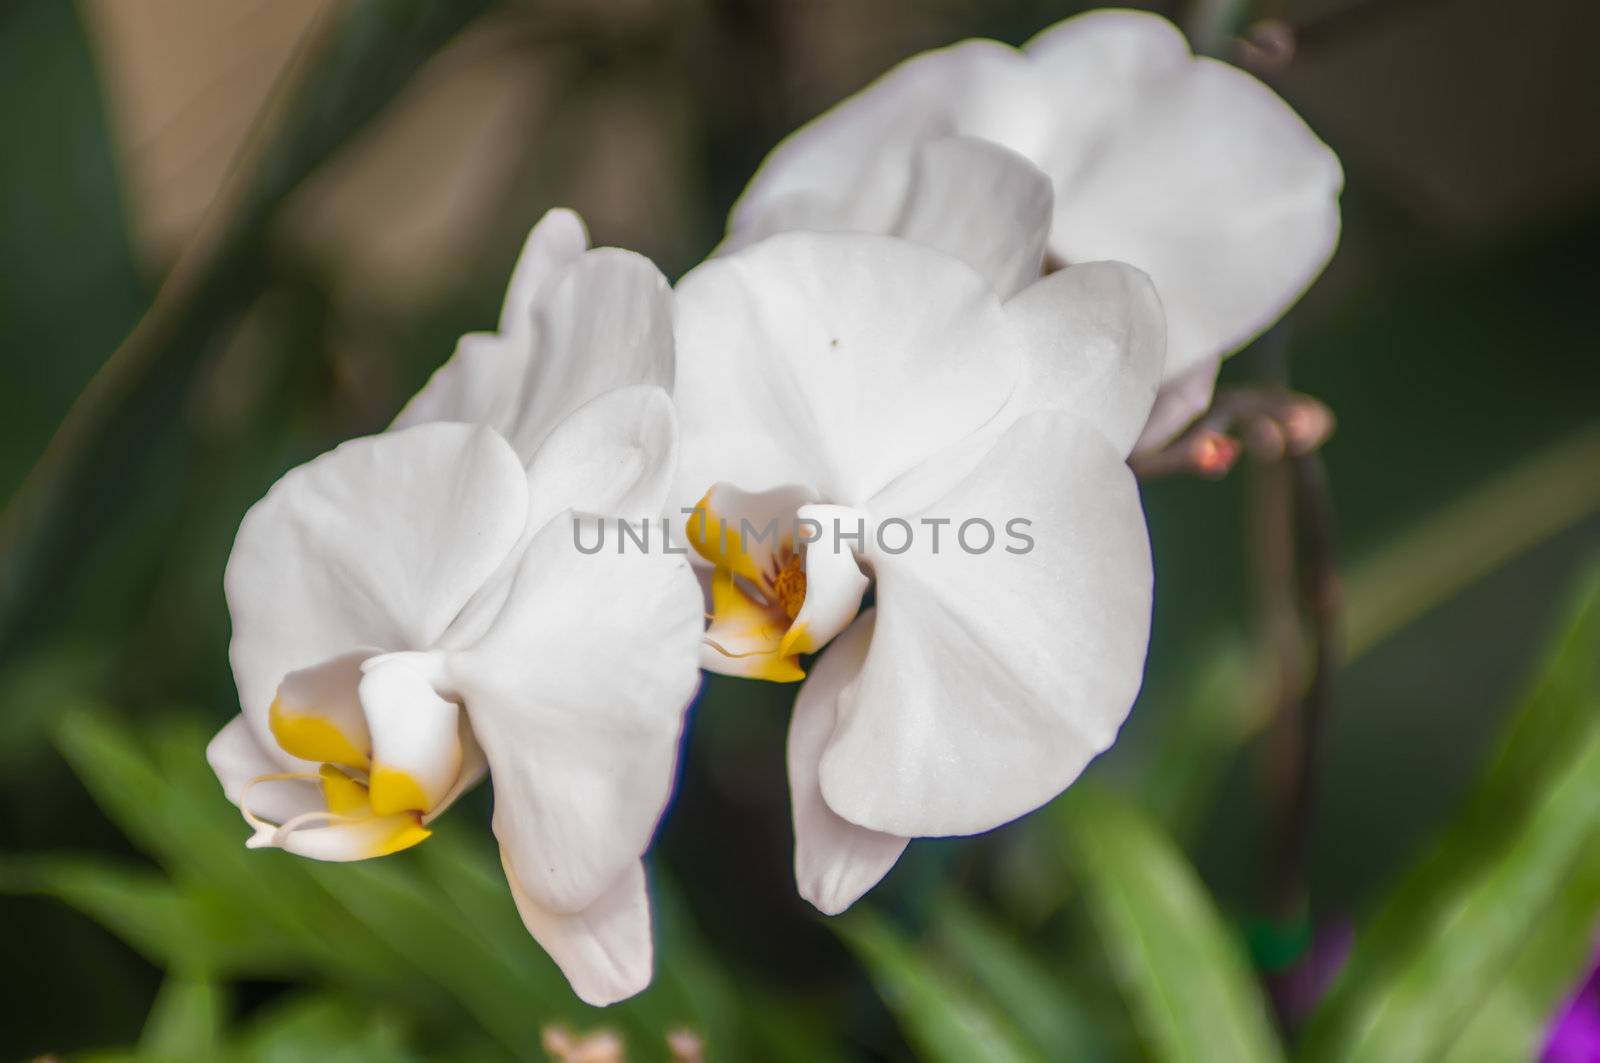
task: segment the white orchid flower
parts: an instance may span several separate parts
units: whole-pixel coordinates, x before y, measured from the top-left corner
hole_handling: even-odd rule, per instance
[[[1239,69],[1192,53],[1179,30],[1157,15],[1107,9],[1070,18],[1041,33],[1020,50],[989,40],[972,40],[911,58],[789,137],[770,154],[732,212],[725,249],[738,248],[774,232],[798,229],[891,233],[930,243],[982,266],[996,249],[989,219],[1028,207],[1028,200],[1053,193],[1054,207],[1045,231],[1032,238],[1056,265],[1114,258],[1148,272],[1167,310],[1168,340],[1163,386],[1138,449],[1164,444],[1208,405],[1220,361],[1268,328],[1296,301],[1326,265],[1338,240],[1342,170],[1336,157],[1274,91]],[[992,277],[1006,295],[1038,275],[1036,270]]]
[[[695,656],[703,627],[701,594],[684,557],[660,552],[579,552],[574,525],[588,514],[655,514],[662,510],[676,459],[676,423],[669,395],[654,383],[614,388],[629,376],[670,379],[672,352],[666,286],[649,262],[622,252],[585,252],[575,217],[556,213],[537,228],[514,277],[503,334],[469,340],[400,418],[415,424],[350,442],[286,474],[243,518],[224,581],[234,628],[230,654],[243,712],[212,741],[207,758],[256,834],[248,842],[325,860],[353,860],[393,853],[427,839],[431,822],[488,770],[495,790],[493,824],[514,898],[527,926],[585,1001],[602,1006],[641,991],[652,976],[651,924],[642,858],[669,797],[685,710],[699,684]],[[474,405],[518,392],[532,377],[543,385],[533,410]],[[614,350],[629,372],[572,364],[594,349]]]
[[[1140,687],[1151,605],[1151,561],[1137,487],[1124,459],[1146,419],[1160,377],[1163,331],[1160,307],[1146,276],[1116,262],[1066,267],[1002,301],[985,277],[961,261],[908,240],[856,233],[786,233],[700,265],[677,288],[678,402],[684,434],[678,496],[687,505],[702,499],[687,526],[690,542],[712,565],[713,617],[700,658],[713,671],[785,681],[802,678],[801,654],[822,653],[796,701],[788,747],[799,890],[821,911],[840,912],[887,873],[911,837],[972,834],[990,829],[1049,801],[1112,742]],[[994,246],[1026,256],[1025,241],[1000,239]],[[1019,215],[1013,236],[1038,223]]]

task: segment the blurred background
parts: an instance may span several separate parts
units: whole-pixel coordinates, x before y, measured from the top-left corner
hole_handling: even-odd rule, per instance
[[[1266,895],[1283,854],[1268,842],[1282,760],[1256,516],[1265,474],[1247,461],[1224,481],[1162,480],[1145,487],[1159,580],[1146,689],[1118,745],[1061,802],[981,839],[919,843],[851,917],[825,922],[794,895],[782,749],[791,689],[717,679],[691,718],[684,775],[652,861],[659,925],[657,986],[636,1002],[601,1014],[580,1006],[517,924],[488,842],[488,794],[463,803],[417,851],[360,866],[326,866],[242,848],[246,831],[199,757],[206,738],[235,711],[220,574],[241,514],[283,471],[346,438],[380,429],[468,330],[490,328],[526,230],[552,205],[578,209],[596,240],[649,254],[674,279],[712,249],[739,189],[777,139],[912,53],[976,35],[1017,43],[1087,5],[1031,0],[8,0],[0,6],[0,497],[7,497],[0,581],[0,1052],[5,1058],[541,1059],[551,1025],[618,1031],[636,1059],[668,1058],[667,1033],[691,1030],[713,1059],[1254,1059],[1289,1050],[1325,1059],[1529,1059],[1589,956],[1600,886],[1600,777],[1580,765],[1599,719],[1594,564],[1600,553],[1600,86],[1593,60],[1600,6],[1583,0],[1212,0],[1157,5],[1203,49],[1245,65],[1282,92],[1345,162],[1344,235],[1332,267],[1285,323],[1226,367],[1224,382],[1247,382],[1287,357],[1292,384],[1331,405],[1340,427],[1324,451],[1344,593],[1343,644],[1298,863],[1308,904],[1286,915]]]

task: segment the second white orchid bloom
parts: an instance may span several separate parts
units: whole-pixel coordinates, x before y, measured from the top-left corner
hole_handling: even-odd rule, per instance
[[[684,430],[679,500],[701,503],[687,526],[691,542],[712,565],[713,613],[701,662],[714,671],[779,680],[801,679],[801,655],[821,652],[796,701],[787,748],[801,893],[825,913],[842,911],[887,872],[911,837],[970,834],[993,828],[1050,800],[1111,743],[1140,686],[1149,625],[1152,565],[1137,488],[1124,459],[1148,414],[1160,375],[1164,321],[1147,277],[1115,262],[1059,270],[1003,301],[985,277],[958,260],[907,240],[849,233],[786,233],[700,266],[677,286],[678,400]]]
[[[913,57],[796,132],[771,153],[732,211],[726,248],[737,248],[780,230],[843,230],[897,234],[952,252],[985,270],[1004,295],[1032,282],[1046,253],[1055,265],[1114,258],[1149,273],[1167,310],[1169,335],[1163,386],[1138,449],[1159,447],[1208,405],[1220,361],[1279,319],[1324,268],[1337,242],[1342,171],[1336,157],[1277,94],[1242,70],[1192,53],[1180,30],[1158,15],[1105,9],[1069,18],[1016,49],[992,40],[971,40]],[[1022,236],[1033,261],[1010,259],[1004,271],[986,267],[1007,250],[996,241],[1017,213],[1031,211],[1042,198],[1047,208],[1043,229]]]
[[[654,266],[624,252],[587,252],[575,217],[557,212],[534,231],[512,286],[505,332],[469,340],[387,434],[352,441],[290,472],[244,518],[228,566],[225,586],[234,627],[231,658],[243,712],[215,738],[207,754],[226,791],[256,830],[251,842],[321,859],[350,860],[383,855],[424,841],[433,820],[488,770],[494,786],[494,828],[519,912],[583,999],[598,1005],[624,999],[648,985],[652,964],[650,912],[641,860],[670,794],[685,711],[698,685],[695,653],[704,626],[699,588],[682,556],[644,552],[584,554],[573,528],[589,514],[633,516],[661,512],[675,462],[677,435],[671,399],[655,382],[671,375],[670,295]],[[525,389],[538,378],[538,397],[518,406],[483,406]],[[622,367],[587,365],[596,346],[615,353]]]

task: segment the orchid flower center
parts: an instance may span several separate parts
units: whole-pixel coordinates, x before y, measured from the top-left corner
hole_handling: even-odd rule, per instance
[[[356,652],[286,676],[269,711],[269,729],[278,746],[289,755],[319,765],[315,772],[274,773],[251,780],[240,806],[257,833],[251,844],[276,846],[328,859],[356,859],[384,855],[411,847],[431,835],[426,825],[446,802],[445,791],[460,770],[461,757],[451,722],[451,746],[432,757],[410,759],[439,766],[428,779],[385,760],[376,744],[363,702],[369,690],[362,677],[366,654]],[[275,801],[249,797],[260,785],[287,784]],[[427,696],[445,705],[430,689]],[[263,813],[270,806],[276,817]]]
[[[797,618],[805,601],[807,581],[801,554],[788,550],[783,550],[773,558],[772,566],[774,571],[767,583],[773,598],[792,621]]]
[[[705,637],[701,663],[710,670],[787,683],[804,678],[800,657],[817,652],[854,619],[869,581],[847,539],[821,541],[821,529],[861,517],[858,511],[811,502],[816,496],[807,488],[777,488],[761,497],[719,485],[706,494],[685,525],[689,541],[698,554],[713,565],[710,622]],[[853,535],[859,543],[864,523]]]

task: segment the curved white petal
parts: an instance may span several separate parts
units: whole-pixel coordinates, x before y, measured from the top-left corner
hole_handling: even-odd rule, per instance
[[[795,132],[770,153],[729,215],[730,248],[746,243],[745,232],[769,233],[799,229],[888,233],[901,214],[910,186],[912,169],[923,142],[960,132],[978,131],[1004,145],[1025,151],[1038,120],[1013,104],[1026,97],[1024,64],[1015,50],[993,41],[973,40],[908,59],[869,86]]]
[[[845,820],[832,811],[823,798],[818,781],[819,762],[835,727],[837,698],[858,678],[874,630],[871,610],[860,617],[821,657],[798,694],[788,734],[787,760],[795,839],[794,870],[800,894],[827,916],[842,913],[889,872],[907,845],[908,838],[869,830]]]
[[[494,829],[526,891],[542,906],[569,914],[587,907],[644,851],[670,794],[684,712],[698,685],[697,657],[703,622],[700,588],[683,556],[608,549],[586,556],[575,547],[572,520],[555,520],[530,541],[503,609],[479,642],[450,656],[447,670],[489,763],[495,796]]]
[[[1140,454],[1157,450],[1172,440],[1210,407],[1220,366],[1220,359],[1210,358],[1196,363],[1178,375],[1163,382],[1145,425],[1133,449],[1133,453]]]
[[[924,142],[917,154],[911,183],[901,216],[888,231],[964,260],[983,275],[1002,298],[1008,298],[1040,278],[1053,210],[1053,192],[1050,178],[1024,157],[996,143],[971,136],[952,136]]]
[[[410,847],[427,838],[430,833],[415,814],[401,813],[393,815],[362,818],[288,830],[262,831],[245,843],[250,848],[276,847],[305,858],[334,862],[349,862],[385,856]]]
[[[995,413],[1010,394],[1020,357],[1000,304],[981,276],[959,261],[907,241],[854,233],[786,233],[695,268],[678,285],[678,385],[675,392],[683,432],[678,497],[690,506],[707,484],[725,480],[753,492],[784,484],[807,484],[833,503],[856,505],[930,453],[970,433]]]
[[[533,308],[540,290],[559,272],[579,259],[589,247],[588,233],[580,216],[569,208],[555,208],[548,211],[530,231],[513,270],[499,320],[499,330],[502,335],[523,335],[531,329]]]
[[[521,382],[526,374],[530,351],[526,336],[519,339],[488,333],[470,333],[460,338],[453,354],[406,404],[390,425],[390,431],[441,421],[482,424],[506,432],[514,422]]]
[[[1110,744],[1139,690],[1149,629],[1151,576],[1149,548],[1135,481],[1121,456],[1097,430],[1061,413],[1036,413],[1014,425],[968,477],[927,514],[952,519],[936,552],[924,533],[900,556],[873,550],[877,582],[876,625],[860,679],[838,699],[838,718],[819,770],[826,804],[845,819],[872,830],[904,836],[967,834],[990,829],[1045,803],[1073,781],[1091,759]],[[961,523],[982,518],[991,523],[996,541],[985,553],[982,527],[972,524],[962,548]],[[1034,540],[1031,548],[1009,532],[1020,531]],[[1007,526],[1013,519],[1030,519],[1031,526]]]
[[[534,532],[564,510],[654,522],[663,513],[677,463],[678,429],[673,402],[666,391],[655,385],[638,385],[607,392],[582,406],[558,424],[539,447],[528,466],[530,508],[527,528]]]
[[[402,428],[433,421],[456,421],[486,425],[503,435],[524,462],[530,461],[550,432],[579,408],[610,391],[635,385],[673,386],[672,295],[661,272],[644,256],[611,247],[570,255],[581,235],[581,223],[573,216],[560,253],[522,258],[505,311],[525,323],[496,335],[473,334],[462,338],[454,355],[404,408],[391,427]]]
[[[255,781],[264,776],[302,770],[281,751],[267,749],[258,741],[243,714],[236,716],[213,737],[206,750],[207,761],[221,783],[226,798],[238,807],[248,788],[251,811],[260,818],[280,823],[323,806],[321,790],[315,783],[298,780]]]
[[[1146,424],[1162,378],[1165,353],[1165,320],[1159,299],[1147,275],[1117,261],[1068,266],[1037,282],[1007,302],[1006,311],[1023,336],[1025,377],[1009,412],[1015,415],[1046,409],[1068,410],[1099,428],[1126,455]]]
[[[527,929],[557,964],[580,999],[596,1007],[604,1007],[637,994],[649,985],[653,968],[653,945],[649,900],[642,862],[635,861],[592,905],[573,913],[555,911],[537,902],[520,883],[509,854],[502,850],[502,859],[515,903]]]
[[[672,294],[664,277],[649,259],[629,251],[605,247],[586,253],[541,288],[535,305],[531,355],[519,388],[515,415],[504,434],[524,461],[530,460],[553,428],[584,404],[616,388],[645,384],[673,388]]]
[[[463,753],[459,739],[459,705],[438,696],[428,680],[398,654],[370,662],[360,680],[359,694],[372,737],[372,767],[369,780],[370,800],[375,814],[386,815],[407,811],[429,813],[454,789],[463,765]]]
[[[508,430],[516,417],[516,404],[532,351],[531,338],[535,301],[541,289],[587,250],[589,238],[577,213],[559,207],[546,213],[530,232],[514,269],[500,316],[499,333],[475,333],[462,336],[452,357],[440,367],[394,419],[392,429],[436,421],[455,421],[488,425],[502,431]]]
[[[1342,173],[1337,159],[1282,99],[1246,72],[1192,54],[1180,31],[1159,16],[1131,11],[1095,11],[1066,20],[1036,37],[1021,53],[993,41],[972,41],[912,58],[791,136],[769,156],[730,216],[729,248],[789,228],[892,232],[913,187],[912,174],[923,143],[960,134],[992,141],[1028,158],[1052,179],[1055,205],[1049,249],[1062,262],[1124,260],[1150,274],[1169,312],[1168,379],[1206,358],[1226,356],[1280,317],[1324,267],[1337,242]]]
[[[1055,104],[1050,153],[1035,159],[1057,184],[1051,251],[1066,262],[1112,259],[1128,262],[1150,274],[1168,312],[1168,379],[1205,359],[1231,353],[1276,321],[1322,270],[1337,243],[1342,172],[1336,157],[1279,96],[1248,73],[1214,60],[1191,57],[1178,31],[1159,17],[1128,12],[1099,12],[1066,21],[1026,48]]]
[[[816,652],[847,627],[856,616],[870,581],[857,562],[856,551],[863,550],[873,533],[870,523],[862,511],[835,505],[806,505],[799,510],[799,518],[810,523],[818,537],[805,548],[805,598],[779,649],[780,654]]]
[[[276,747],[304,766],[335,762],[364,772],[369,767],[371,742],[366,719],[358,695],[362,664],[373,652],[368,649],[358,649],[287,674],[279,685],[268,715],[268,726]]]
[[[243,712],[262,746],[270,748],[269,707],[284,676],[355,648],[422,649],[431,645],[507,555],[524,527],[527,487],[522,464],[502,439],[483,428],[439,423],[352,441],[286,474],[243,518],[223,581],[234,629],[229,652]]]

